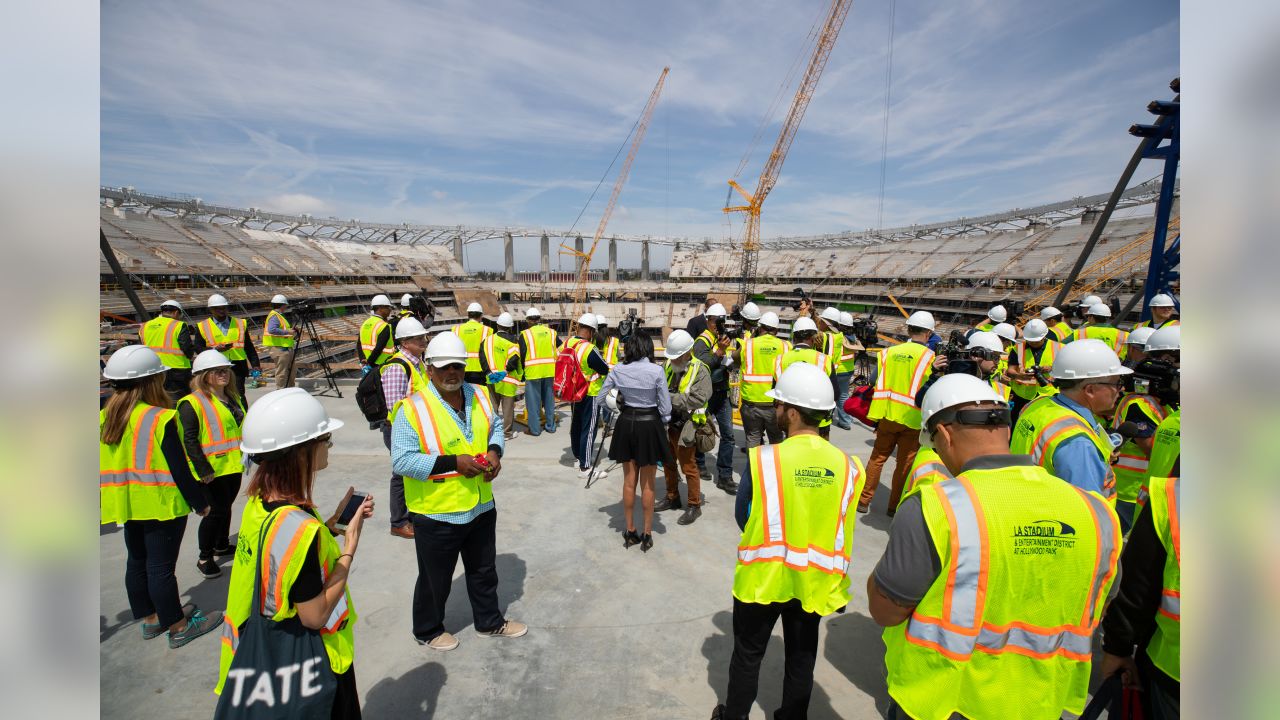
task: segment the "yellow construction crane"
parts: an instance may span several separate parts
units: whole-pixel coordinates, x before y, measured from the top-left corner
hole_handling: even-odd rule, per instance
[[[574,294],[574,304],[570,316],[569,333],[572,334],[585,304],[588,280],[592,256],[605,231],[638,150],[663,87],[669,68],[664,67],[637,124],[628,154],[619,172],[607,204],[601,217],[590,248],[585,252],[581,252],[562,243],[561,246],[567,253],[578,257],[580,264]]]
[[[758,261],[761,205],[777,183],[783,163],[798,130],[799,126],[852,4],[852,0],[832,0],[830,9],[819,33],[815,48],[774,147],[761,173],[754,193],[749,193],[732,178],[727,183],[746,200],[746,205],[723,208],[725,213],[742,212],[746,214],[743,235],[743,252],[739,290],[742,303],[748,302],[754,289]]]

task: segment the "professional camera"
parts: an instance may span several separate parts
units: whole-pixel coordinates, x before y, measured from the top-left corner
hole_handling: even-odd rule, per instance
[[[1123,382],[1127,392],[1151,395],[1165,405],[1177,405],[1180,401],[1180,369],[1167,361],[1152,359],[1145,359],[1136,366],[1132,374],[1124,376]]]
[[[879,344],[878,325],[872,317],[855,319],[852,326],[852,333],[865,348],[875,347]]]
[[[963,331],[957,330],[951,330],[947,342],[938,348],[937,354],[945,356],[948,362],[944,374],[968,374],[977,377],[981,377],[979,362],[973,356],[974,352],[967,349],[968,342]]]
[[[732,340],[741,339],[744,335],[745,326],[742,320],[730,317],[720,326],[718,334],[722,337],[727,337]]]
[[[430,326],[429,320],[434,318],[436,312],[433,303],[427,299],[417,296],[410,297],[410,304],[409,309],[416,317],[420,318],[425,326]]]
[[[619,338],[624,342],[641,329],[643,325],[643,319],[638,317],[636,309],[629,307],[627,313],[619,323],[617,329]]]
[[[801,300],[792,307],[794,311],[799,312],[801,311],[801,302],[807,302],[811,308],[813,304],[812,301],[804,289],[800,287],[793,288],[793,293]]]
[[[299,302],[295,302],[290,308],[294,317],[299,321],[310,319],[319,316],[320,312],[314,300],[304,300]]]

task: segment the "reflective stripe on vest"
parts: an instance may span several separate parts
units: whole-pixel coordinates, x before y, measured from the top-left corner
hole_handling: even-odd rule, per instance
[[[210,458],[239,448],[241,437],[240,430],[238,426],[229,431],[224,426],[223,413],[214,404],[213,400],[203,392],[197,391],[186,396],[195,400],[195,406],[201,414],[202,428],[202,448],[206,457]],[[204,443],[206,432],[208,436],[208,441]],[[231,415],[230,411],[226,410],[226,415]],[[220,400],[217,405],[222,405]]]
[[[378,358],[369,357],[377,345],[378,338],[384,329],[390,327],[388,323],[377,315],[371,315],[361,326],[359,337],[362,350],[365,356],[365,362],[377,365],[383,365],[393,354],[394,339],[384,346]]]
[[[406,398],[409,402],[405,403],[406,412],[412,415],[411,423],[419,437],[420,444],[427,454],[436,455],[444,455],[443,448],[445,444],[424,396],[429,389]],[[487,394],[477,387],[473,396],[488,426],[491,421],[493,411]],[[456,471],[438,474],[434,473],[428,476],[429,479],[438,480],[463,476]],[[484,441],[487,445],[488,438],[486,434]],[[432,432],[427,432],[428,426]]]
[[[185,323],[163,316],[159,316],[148,321],[139,328],[139,336],[142,343],[155,351],[165,366],[180,369],[186,369],[191,367],[191,362],[182,350],[179,343],[180,333],[184,331]]]
[[[537,336],[542,335],[545,339],[545,333],[534,333],[536,329],[543,326],[536,326],[522,332],[526,342],[526,348],[529,355],[524,362],[525,367],[554,364],[555,358],[554,338],[548,345],[549,352],[545,355],[540,352],[541,348],[539,345]]]
[[[921,449],[917,454],[918,464],[914,464],[909,473],[899,504],[913,491],[918,488],[945,480],[952,477],[945,465],[937,457],[936,452],[930,451],[931,455],[925,456],[925,450]],[[923,461],[918,460],[923,456],[928,457]]]
[[[500,337],[495,333],[486,337],[481,346],[490,373],[504,371],[511,357],[518,354],[518,348],[515,344]],[[495,342],[498,338],[504,340],[507,344],[504,350],[504,358],[502,362],[498,362],[495,356]],[[517,387],[523,387],[524,383],[509,373],[500,382]]]
[[[1110,462],[1110,450],[1103,452],[1102,447],[1103,442],[1110,448],[1110,439],[1103,440],[1090,424],[1070,409],[1059,405],[1063,414],[1049,422],[1037,432],[1027,452],[1035,463],[1049,469],[1052,463],[1052,458],[1047,456],[1048,448],[1055,447],[1066,433],[1078,432],[1087,436],[1099,451],[1103,463],[1106,469],[1102,495],[1113,502],[1116,494],[1116,478]],[[1036,400],[1037,403],[1054,401],[1048,398]],[[1021,419],[1027,418],[1027,409],[1024,409]]]
[[[230,359],[245,359],[242,357],[234,358],[229,354],[238,350],[242,352],[245,345],[245,336],[247,324],[243,319],[233,318],[228,325],[228,331],[224,335],[211,316],[198,324],[202,335],[210,347],[223,344],[230,344],[232,348],[224,353]]]
[[[292,327],[282,313],[273,309],[269,313],[264,324],[262,342],[264,346],[273,347],[291,348],[294,344]],[[278,318],[280,334],[271,334],[270,329],[270,321],[273,316]]]
[[[132,433],[133,442],[130,455],[133,466],[126,468],[116,468],[100,469],[100,487],[120,487],[128,485],[157,486],[166,486],[177,487],[170,470],[153,467],[153,461],[160,442],[154,442],[153,436],[158,432],[157,423],[166,412],[164,408],[150,406],[142,415]]]
[[[906,405],[917,410],[915,399],[923,382],[927,370],[930,366],[934,357],[934,353],[926,348],[917,360],[912,369],[910,383],[905,393],[901,392],[904,388],[889,387],[887,377],[887,358],[899,345],[881,352],[878,358],[878,369],[876,385],[872,395],[873,401],[879,399]]]

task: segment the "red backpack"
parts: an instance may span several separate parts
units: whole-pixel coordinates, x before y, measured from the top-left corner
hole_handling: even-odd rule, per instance
[[[557,354],[555,365],[555,373],[553,381],[553,391],[557,399],[562,401],[575,402],[582,400],[586,395],[589,384],[582,371],[579,359],[576,352],[578,344],[570,345],[567,341]]]

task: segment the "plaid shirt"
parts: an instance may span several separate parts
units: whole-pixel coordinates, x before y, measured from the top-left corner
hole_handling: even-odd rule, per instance
[[[399,364],[389,363],[382,373],[382,387],[387,408],[393,408],[395,404],[409,394],[409,376]],[[425,377],[426,369],[423,361],[402,348],[400,351],[418,370]],[[373,372],[378,372],[377,368]]]

